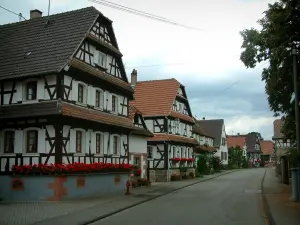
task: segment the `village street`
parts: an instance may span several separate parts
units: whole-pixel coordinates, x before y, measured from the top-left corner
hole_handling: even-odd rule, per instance
[[[261,225],[265,224],[260,191],[261,185],[261,179],[266,169],[260,168],[258,169],[242,170],[232,173],[182,189],[176,192],[139,205],[94,223],[93,225],[115,224],[130,225],[134,224],[147,225],[163,225],[190,224],[231,225]]]

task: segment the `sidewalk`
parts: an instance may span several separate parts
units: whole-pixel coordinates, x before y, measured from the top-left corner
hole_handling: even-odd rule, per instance
[[[75,200],[71,201],[49,202],[0,202],[0,225],[18,225],[33,224],[37,225],[70,224],[86,224],[95,220],[106,217],[123,210],[172,192],[194,184],[208,180],[236,171],[237,170],[232,170],[205,176],[205,177],[191,180],[179,181],[175,182],[155,183],[151,186],[132,189],[132,195],[128,196],[122,194],[118,195]],[[124,188],[124,194],[125,192],[125,186]]]
[[[290,187],[284,184],[280,183],[278,179],[275,174],[275,167],[267,168],[267,170],[263,184],[263,193],[266,199],[267,203],[267,208],[269,211],[270,215],[268,216],[270,220],[271,225],[277,224],[275,225],[300,225],[300,203],[293,202],[291,198],[292,195]]]

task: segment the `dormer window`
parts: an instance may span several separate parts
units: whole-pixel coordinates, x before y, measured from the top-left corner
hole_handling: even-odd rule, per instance
[[[26,100],[36,100],[37,96],[37,82],[35,81],[30,81],[32,82],[28,82],[26,88]]]
[[[83,101],[84,97],[84,86],[82,84],[78,84],[78,102],[80,103],[84,103],[84,99]]]

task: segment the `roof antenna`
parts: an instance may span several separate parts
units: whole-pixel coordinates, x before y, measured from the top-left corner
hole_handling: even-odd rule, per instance
[[[46,25],[49,24],[49,20],[50,8],[50,0],[48,2],[48,16],[47,20]]]

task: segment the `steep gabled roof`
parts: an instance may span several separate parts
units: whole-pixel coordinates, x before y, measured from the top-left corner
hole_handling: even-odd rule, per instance
[[[0,80],[10,78],[32,76],[43,74],[59,72],[66,64],[75,51],[79,46],[81,42],[89,31],[93,24],[101,13],[93,7],[90,7],[49,16],[49,23],[46,24],[48,17],[36,18],[16,23],[8,24],[0,26]],[[102,18],[109,21],[106,17]]]
[[[202,136],[208,137],[213,139],[215,138],[211,136],[205,132],[197,122],[196,120],[196,123],[192,126],[192,130],[193,132],[198,134]]]
[[[261,149],[264,155],[271,155],[273,153],[274,147],[274,143],[272,141],[268,140],[264,140],[260,141],[260,143]]]
[[[170,115],[181,119],[191,121],[189,122],[194,122],[193,117],[188,116],[178,113],[172,111],[172,107],[175,99],[177,95],[178,87],[182,86],[176,79],[172,78],[172,79],[157,80],[145,81],[137,82],[134,89],[134,94],[135,100],[131,102],[142,112],[144,116],[168,116]]]
[[[224,120],[222,119],[216,119],[214,120],[197,120],[196,122],[206,133],[214,138],[214,145],[219,146],[220,146],[221,142],[222,130],[224,122]]]
[[[235,135],[233,136],[227,135],[227,144],[228,148],[233,147],[239,146],[242,150],[244,145],[245,141],[246,143],[246,138],[243,134],[242,136],[240,135]]]
[[[248,134],[247,133],[246,138],[247,152],[258,152],[260,151],[256,150],[255,146],[257,138],[257,135],[255,134],[250,134],[252,133]]]

